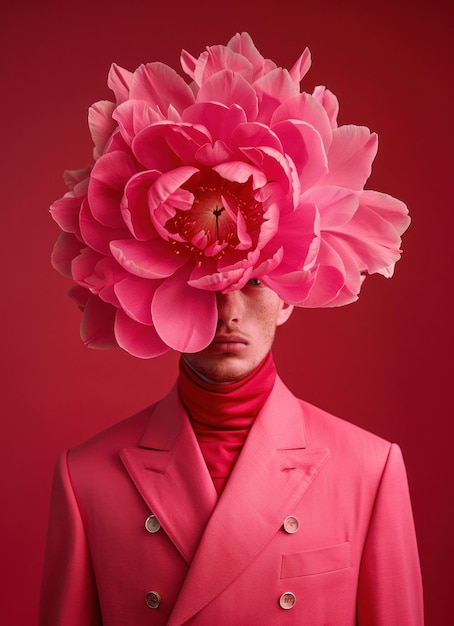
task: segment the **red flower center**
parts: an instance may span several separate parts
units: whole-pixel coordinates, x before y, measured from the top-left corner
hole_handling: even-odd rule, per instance
[[[262,204],[253,198],[251,180],[244,184],[225,181],[216,175],[217,180],[211,181],[207,184],[201,184],[196,187],[189,183],[188,188],[194,195],[194,201],[190,210],[175,209],[175,215],[165,223],[165,227],[169,233],[178,236],[174,242],[176,254],[182,246],[199,256],[203,255],[216,258],[224,256],[228,250],[237,249],[244,250],[252,247],[257,238],[263,218]]]

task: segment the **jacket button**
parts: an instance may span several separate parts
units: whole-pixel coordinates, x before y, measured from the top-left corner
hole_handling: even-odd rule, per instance
[[[161,597],[159,593],[154,591],[151,591],[146,594],[146,603],[149,608],[156,609],[160,606]]]
[[[293,516],[289,516],[284,520],[283,527],[286,533],[292,534],[298,531],[299,529],[299,521],[297,517]]]
[[[280,607],[287,610],[293,608],[296,602],[296,596],[291,592],[285,592],[280,596],[279,603]]]
[[[146,519],[145,524],[145,526],[146,530],[150,533],[155,533],[159,531],[161,527],[161,526],[158,520],[155,515],[151,515]]]

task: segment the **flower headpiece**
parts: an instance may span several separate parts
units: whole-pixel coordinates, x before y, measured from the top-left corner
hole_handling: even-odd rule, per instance
[[[119,346],[135,356],[149,358],[172,349],[185,352],[197,352],[211,343],[217,324],[216,293],[242,289],[251,278],[258,279],[288,302],[300,307],[333,307],[356,301],[365,274],[379,273],[389,278],[400,255],[400,236],[410,223],[404,203],[388,195],[364,189],[377,149],[377,136],[363,126],[337,126],[338,99],[321,85],[311,95],[298,88],[311,63],[307,48],[289,72],[261,56],[248,33],[235,34],[226,46],[209,46],[197,59],[183,50],[181,57],[182,68],[192,80],[190,85],[170,67],[158,62],[142,65],[133,73],[113,64],[107,80],[116,100],[96,102],[90,109],[88,121],[94,144],[94,166],[65,174],[70,191],[52,205],[51,214],[62,230],[51,257],[55,269],[77,281],[70,293],[83,310],[81,337],[89,347]]]

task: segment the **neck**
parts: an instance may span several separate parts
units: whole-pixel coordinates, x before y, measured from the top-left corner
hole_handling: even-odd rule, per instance
[[[201,376],[182,358],[180,362],[180,373],[178,381],[179,394],[187,411],[202,452],[218,493],[222,491],[240,453],[255,418],[268,397],[274,385],[276,372],[271,351],[258,367],[242,380],[229,383],[212,382]]]
[[[221,382],[211,380],[199,372],[181,355],[179,370],[179,380],[178,380],[180,395],[184,401],[186,395],[197,389],[201,401],[206,400],[210,407],[210,402],[218,398],[220,402],[228,402],[230,397],[236,403],[248,395],[256,396],[261,394],[261,389],[267,389],[266,396],[271,391],[276,375],[276,370],[271,350],[259,365],[251,372],[243,378],[239,380]]]

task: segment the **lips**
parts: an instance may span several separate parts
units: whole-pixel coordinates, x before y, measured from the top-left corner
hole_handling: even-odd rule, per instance
[[[211,350],[222,353],[232,353],[237,354],[242,352],[247,346],[248,342],[243,336],[235,334],[217,334],[214,339],[210,345]]]
[[[247,346],[248,341],[243,337],[240,335],[227,334],[221,335],[223,334],[217,334],[214,338],[212,343],[237,343],[246,344]]]

